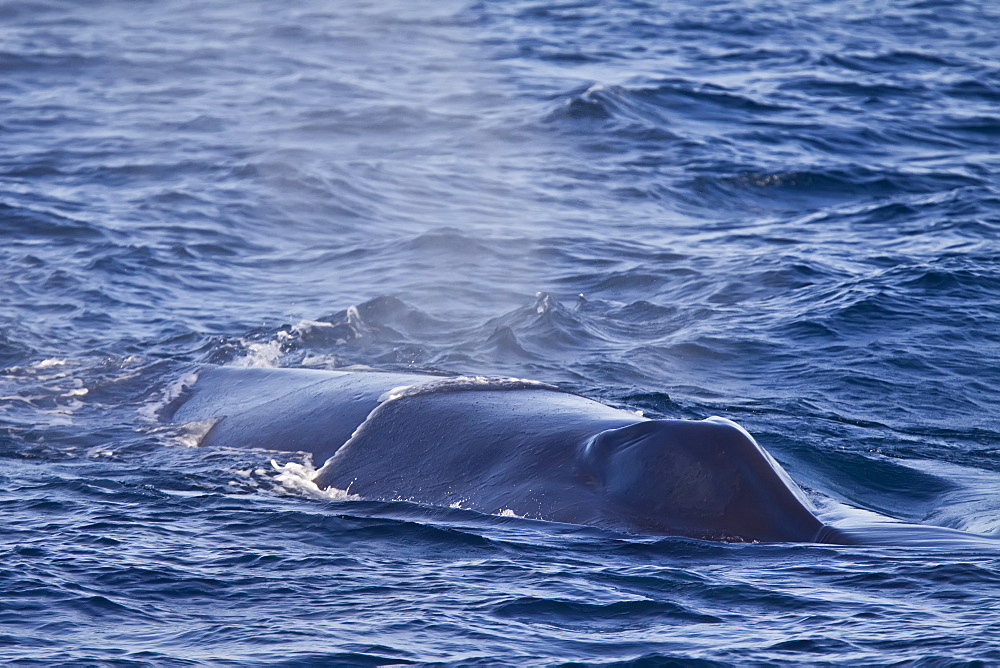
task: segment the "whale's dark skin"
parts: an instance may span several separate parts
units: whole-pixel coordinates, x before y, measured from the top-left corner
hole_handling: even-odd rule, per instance
[[[201,440],[203,445],[310,452],[319,470],[314,481],[320,486],[343,489],[367,499],[405,500],[436,505],[455,505],[491,514],[511,513],[524,517],[594,526],[627,532],[732,541],[863,543],[927,542],[925,528],[933,531],[931,542],[967,534],[935,527],[911,527],[918,533],[886,539],[886,528],[844,531],[824,524],[811,510],[802,492],[773,459],[739,425],[717,418],[704,421],[652,420],[547,386],[512,382],[477,383],[418,374],[206,367],[171,410],[174,421],[218,420]],[[401,385],[422,387],[397,399],[386,396]]]

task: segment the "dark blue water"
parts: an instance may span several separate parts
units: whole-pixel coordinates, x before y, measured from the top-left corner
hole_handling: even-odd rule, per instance
[[[1000,536],[1000,10],[988,0],[872,2],[318,2],[74,2],[0,1],[0,659],[25,665],[365,665],[391,663],[615,664],[799,662],[845,664],[1000,662],[1000,551],[989,547],[738,545],[628,535],[464,511],[330,498],[309,487],[304,456],[195,447],[197,434],[157,419],[184,374],[196,364],[410,369],[530,377],[656,417],[728,417],[744,425],[802,484],[827,519],[862,523],[888,518]]]

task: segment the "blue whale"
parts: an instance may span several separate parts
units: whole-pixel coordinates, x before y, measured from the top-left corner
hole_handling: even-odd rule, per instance
[[[701,421],[648,419],[542,383],[514,379],[447,377],[398,373],[206,367],[168,411],[174,421],[215,420],[201,442],[207,446],[250,447],[310,453],[319,469],[314,480],[321,488],[337,488],[373,500],[401,500],[605,528],[618,531],[737,542],[938,543],[972,535],[943,528],[906,525],[844,530],[822,523],[806,497],[776,461],[739,425],[719,417]]]

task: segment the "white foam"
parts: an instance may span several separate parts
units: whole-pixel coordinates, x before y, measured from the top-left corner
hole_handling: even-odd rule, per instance
[[[159,397],[150,401],[138,409],[139,415],[147,420],[153,422],[159,422],[159,415],[163,408],[175,401],[185,389],[194,385],[198,378],[198,371],[193,371],[166,385],[160,393]]]
[[[358,336],[359,335],[370,331],[370,329],[362,319],[356,305],[353,305],[348,307],[346,311],[347,323]]]
[[[361,500],[360,496],[352,494],[348,491],[335,488],[320,488],[314,481],[317,472],[311,463],[288,462],[283,465],[272,459],[271,466],[278,473],[274,478],[287,492],[297,495],[301,495],[328,500]]]
[[[36,368],[40,369],[44,369],[57,366],[66,366],[71,364],[71,361],[67,359],[52,358],[43,360],[32,365]]]
[[[303,368],[319,369],[336,370],[341,370],[340,358],[333,354],[306,354],[301,361],[300,366]]]
[[[56,380],[72,376],[72,371],[64,369],[78,365],[71,359],[51,358],[32,363],[26,366],[15,366],[4,368],[2,372],[4,377],[17,378],[24,376],[31,376],[41,381],[47,381]]]
[[[544,314],[551,310],[555,302],[549,294],[542,292],[536,292],[536,313],[540,315]]]
[[[245,355],[233,361],[230,366],[245,368],[273,368],[277,366],[277,361],[283,356],[285,342],[292,338],[291,334],[285,331],[279,331],[273,340],[261,343],[251,342],[241,339],[239,341],[247,351]]]
[[[291,328],[293,332],[300,335],[302,334],[306,334],[315,329],[326,329],[336,327],[333,323],[328,322],[303,319],[301,320]]]

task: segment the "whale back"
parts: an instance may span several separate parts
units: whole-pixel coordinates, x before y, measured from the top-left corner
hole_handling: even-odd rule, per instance
[[[202,443],[211,446],[248,447],[310,452],[317,466],[316,485],[346,490],[368,499],[405,500],[634,532],[741,541],[812,541],[822,526],[793,482],[749,435],[733,423],[719,419],[706,421],[652,420],[541,384],[510,379],[448,378],[412,374],[206,367],[175,409],[172,417],[177,421],[214,420]]]
[[[813,541],[823,525],[813,514],[800,490],[756,442],[736,424],[716,418],[708,421],[650,420],[576,396],[540,390],[471,391],[411,397],[382,404],[318,474],[316,481],[320,486],[343,488],[367,498],[412,500],[441,505],[456,505],[494,514],[509,512],[520,516],[593,525],[624,531],[736,541]]]

